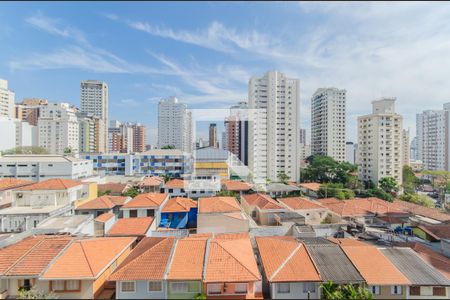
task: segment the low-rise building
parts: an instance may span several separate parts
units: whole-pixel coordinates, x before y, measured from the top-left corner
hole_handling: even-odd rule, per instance
[[[222,179],[227,179],[230,177],[229,162],[229,151],[213,147],[208,147],[195,150],[194,154],[195,156],[194,171],[196,177],[208,179],[214,177],[219,177]]]
[[[162,209],[161,216],[161,221],[159,226],[165,228],[183,229],[190,228],[197,228],[197,212],[198,214],[197,202],[189,198],[176,197],[168,200]]]
[[[164,184],[164,192],[168,194],[172,197],[186,197],[190,198],[197,199],[205,197],[212,197],[216,195],[220,190],[220,180],[216,177],[208,179],[199,179],[197,178],[189,180],[173,179],[169,181]]]
[[[289,209],[296,212],[305,217],[305,224],[319,224],[328,216],[329,210],[325,207],[318,203],[319,202],[309,200],[305,198],[297,197],[289,197],[285,198],[279,198],[278,201],[285,205]]]
[[[249,183],[243,181],[233,180],[221,180],[221,189],[225,191],[229,191],[238,193],[238,194],[242,195],[242,194],[250,191],[252,187]]]
[[[0,157],[0,178],[15,178],[36,181],[40,181],[55,178],[78,180],[91,177],[93,174],[93,166],[92,161],[89,160],[58,155],[5,155]]]
[[[115,196],[121,196],[132,187],[127,183],[106,183],[104,184],[98,184],[98,190],[101,194],[105,194]]]
[[[118,196],[104,195],[99,197],[92,200],[86,202],[80,205],[75,208],[75,214],[91,214],[97,217],[105,213],[113,213],[117,218],[121,217],[121,213],[120,209],[126,202],[130,200],[130,198],[125,196]]]
[[[165,205],[169,198],[169,194],[157,193],[149,193],[145,194],[141,194],[135,197],[122,206],[123,216],[125,218],[148,217],[154,217],[156,224],[159,224],[161,220],[161,208]]]
[[[147,236],[151,236],[151,232],[155,230],[157,226],[155,221],[153,217],[138,217],[136,218],[121,218],[116,221],[112,226],[110,230],[106,232],[106,236],[111,237],[133,237],[142,238]]]
[[[256,194],[243,195],[241,198],[241,204],[244,211],[253,218],[258,225],[275,225],[277,222],[276,218],[276,214],[282,212],[286,212],[287,208],[282,205],[278,202],[270,197],[269,195],[260,193],[254,193]]]
[[[299,193],[300,192],[300,188],[296,187],[298,186],[284,184],[282,183],[269,183],[265,188],[265,192],[270,195],[270,196],[275,198],[277,197],[281,197],[291,195],[295,195]]]
[[[446,213],[443,212],[438,209],[425,207],[417,204],[400,200],[394,200],[393,205],[399,209],[401,209],[410,213],[416,216],[420,216],[432,219],[433,220],[440,222],[450,222],[450,214]],[[418,221],[420,220],[415,220]]]
[[[2,178],[4,179],[0,179],[0,209],[3,208],[10,206],[13,200],[12,197],[12,191],[16,188],[32,184],[33,183],[32,181],[13,178]]]
[[[160,192],[164,185],[164,179],[160,177],[156,176],[145,176],[137,185],[137,186],[141,193],[156,193]]]

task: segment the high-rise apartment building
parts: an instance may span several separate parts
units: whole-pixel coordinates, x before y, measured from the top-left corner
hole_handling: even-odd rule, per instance
[[[345,156],[345,161],[351,163],[351,164],[355,164],[356,162],[356,147],[354,143],[352,142],[346,142],[346,146],[345,151],[346,155]]]
[[[329,156],[340,162],[345,161],[346,122],[346,90],[334,88],[319,88],[313,95],[311,101],[311,148],[312,154],[319,154]]]
[[[50,104],[40,107],[40,115],[38,121],[38,140],[39,146],[47,149],[50,154],[64,154],[65,150],[69,150],[74,153],[78,152],[79,146],[79,129],[78,120],[76,114],[76,109],[67,103],[48,103]]]
[[[402,132],[402,160],[403,160],[402,164],[405,165],[410,165],[410,136],[409,129],[407,130],[404,129]]]
[[[417,156],[417,159],[422,161],[425,170],[443,170],[450,171],[450,102],[443,105],[443,110],[427,110],[417,114],[416,119]]]
[[[247,102],[242,101],[235,105],[230,108],[230,116],[225,118],[224,127],[225,127],[224,132],[224,149],[229,151],[233,153],[243,164],[248,165],[248,106]]]
[[[261,183],[267,179],[274,181],[278,181],[278,174],[283,173],[289,176],[290,180],[298,181],[300,169],[299,136],[298,118],[299,114],[300,98],[299,83],[298,79],[289,78],[283,73],[275,71],[270,71],[260,78],[252,77],[249,82],[249,151],[249,168],[252,173],[253,179]]]
[[[209,147],[218,148],[219,146],[217,132],[217,127],[215,123],[211,123],[209,126]]]
[[[49,101],[45,99],[33,98],[25,98],[19,103],[15,104],[15,118],[24,121],[28,122],[30,125],[37,126],[39,115],[39,110],[40,106],[47,105]]]
[[[80,99],[81,107],[81,112],[98,117],[102,123],[101,129],[103,130],[98,133],[103,136],[96,139],[100,141],[99,146],[100,152],[107,152],[108,142],[108,120],[109,116],[108,105],[108,85],[104,82],[96,80],[86,80],[81,82],[81,95]]]
[[[306,144],[306,129],[302,128],[300,128],[299,131],[299,143],[302,144]]]
[[[127,122],[122,124],[122,123],[116,120],[112,120],[110,123],[109,132],[109,148],[111,152],[132,153],[138,153],[146,151],[146,131],[145,126],[139,123],[133,123]]]
[[[176,97],[172,97],[168,99],[163,99],[159,102],[158,111],[158,148],[162,148],[166,146],[171,146],[188,153],[192,153],[193,142],[192,139],[192,116],[190,111],[188,110],[187,105],[181,102]]]
[[[8,88],[8,81],[3,79],[0,79],[0,116],[10,118],[14,118],[15,116],[15,93]]]
[[[77,114],[79,126],[79,152],[86,153],[102,153],[101,148],[105,143],[103,139],[104,124],[103,120],[96,116],[90,114],[79,112]]]
[[[410,146],[410,159],[413,160],[418,160],[417,149],[417,136],[415,136],[412,140]]]
[[[358,163],[358,175],[360,180],[364,182],[372,182],[377,185],[379,180],[384,177],[393,177],[400,186],[402,182],[403,152],[402,147],[402,129],[403,117],[395,112],[395,98],[384,98],[372,102],[372,114],[358,117],[358,153],[357,157]]]

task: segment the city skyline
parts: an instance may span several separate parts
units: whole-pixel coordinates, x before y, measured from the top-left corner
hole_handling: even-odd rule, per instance
[[[23,98],[46,98],[53,102],[67,102],[80,106],[79,84],[81,80],[96,79],[106,82],[110,89],[110,118],[143,123],[148,129],[148,142],[155,145],[157,128],[157,104],[160,99],[175,96],[193,108],[226,108],[248,98],[248,80],[254,76],[262,76],[267,70],[278,70],[300,80],[300,128],[310,128],[310,98],[317,88],[330,86],[347,90],[347,140],[356,142],[356,116],[363,114],[372,101],[386,96],[397,98],[397,112],[405,117],[404,125],[415,135],[415,115],[423,109],[438,109],[449,100],[450,88],[445,85],[443,79],[448,78],[449,46],[445,38],[450,29],[446,21],[450,15],[450,10],[439,3],[374,4],[368,3],[272,3],[262,4],[238,3],[230,7],[223,3],[193,4],[185,3],[175,6],[168,3],[86,3],[82,9],[74,3],[30,4],[24,9],[13,3],[4,3],[0,16],[0,37],[7,46],[1,49],[0,77],[9,80],[9,88],[16,93],[16,103]],[[183,18],[185,10],[195,18]],[[83,11],[83,17],[74,17],[77,13]]]

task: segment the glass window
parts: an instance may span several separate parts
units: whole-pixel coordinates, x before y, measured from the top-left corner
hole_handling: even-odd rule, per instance
[[[379,295],[380,291],[380,286],[371,286],[370,291],[371,289],[372,294],[377,295]]]
[[[76,280],[70,280],[66,281],[66,290],[71,291],[76,291],[80,290],[80,281]]]
[[[64,281],[62,280],[55,280],[51,282],[52,284],[52,290],[55,291],[64,291]]]
[[[121,283],[121,291],[124,292],[135,292],[135,282],[133,281],[124,281],[122,282]]]
[[[157,292],[162,291],[162,282],[160,281],[149,281],[148,286],[148,290],[151,292]]]
[[[208,294],[221,294],[222,288],[222,284],[208,284],[207,288]]]
[[[280,293],[290,293],[290,284],[288,283],[278,283],[277,286],[277,292]]]
[[[413,296],[420,296],[420,286],[411,286],[410,289],[410,295]]]
[[[247,293],[247,283],[236,283],[235,286],[235,293],[239,294],[243,294]]]
[[[184,293],[188,291],[188,284],[184,282],[175,282],[171,283],[171,292],[178,293]]]
[[[401,295],[402,293],[402,287],[397,285],[393,286],[391,286],[391,294],[394,295]]]

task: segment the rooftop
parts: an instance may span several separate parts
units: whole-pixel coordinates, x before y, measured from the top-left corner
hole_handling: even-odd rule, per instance
[[[54,179],[50,179],[42,181],[29,185],[23,186],[15,190],[22,191],[45,190],[66,190],[71,188],[74,187],[82,185],[82,183],[78,181],[67,179],[56,178]]]
[[[242,200],[246,201],[249,205],[258,207],[259,209],[264,210],[285,210],[285,207],[280,204],[275,200],[273,199],[268,195],[267,194],[255,193],[256,194],[242,195]]]
[[[36,228],[41,229],[47,229],[59,232],[68,232],[72,233],[72,229],[76,232],[79,227],[82,226],[92,220],[93,217],[90,215],[71,215],[67,216],[59,216],[48,218],[42,221],[38,224]]]
[[[1,179],[0,180],[0,191],[2,191],[19,187],[26,185],[33,184],[33,182],[32,181],[19,179],[13,178],[3,178]]]
[[[103,193],[109,191],[113,194],[121,194],[126,191],[129,187],[130,186],[126,183],[107,183],[103,184],[98,184],[98,191],[103,192]]]
[[[430,208],[419,205],[413,203],[400,200],[396,200],[392,203],[400,209],[407,211],[413,214],[420,215],[436,220],[443,222],[445,222],[450,221],[450,214],[442,212],[438,209],[434,208]]]
[[[233,191],[247,191],[251,189],[251,185],[249,183],[241,181],[233,180],[221,180],[221,184],[224,190]]]
[[[89,162],[89,160],[59,155],[40,155],[24,154],[22,155],[4,155],[0,157],[0,163],[15,162],[19,163],[22,162],[29,162],[27,163],[34,162],[51,162],[55,163],[60,162]]]
[[[389,202],[383,200],[378,198],[370,197],[372,198],[357,198],[350,200],[341,200],[334,198],[321,199],[317,200],[319,203],[335,213],[343,217],[356,217],[372,215],[394,215],[399,216],[403,215],[407,217],[408,213]]]
[[[116,216],[112,213],[104,213],[100,215],[96,218],[95,217],[95,221],[104,223],[105,222],[106,222],[112,218]]]
[[[154,220],[154,217],[141,217],[137,218],[121,218],[117,220],[112,227],[106,234],[108,236],[145,236],[149,230]]]
[[[428,234],[434,238],[438,240],[443,239],[449,239],[450,237],[450,224],[444,224],[440,225],[429,225],[431,226],[419,225],[418,227]]]
[[[447,279],[450,279],[450,259],[436,252],[430,248],[420,243],[416,243],[410,244],[406,246],[411,247],[414,251],[418,253],[420,257],[447,277]]]
[[[159,186],[162,184],[164,184],[164,179],[160,177],[156,176],[149,176],[151,177],[146,177],[140,182],[138,184],[139,187],[152,186],[152,187]]]
[[[197,206],[197,201],[195,201],[189,198],[177,197],[168,200],[162,210],[163,213],[176,212],[189,212],[191,208],[196,208]]]
[[[299,191],[300,189],[298,187],[281,183],[270,183],[270,184],[266,186],[266,190],[268,193],[273,192],[288,192]]]
[[[226,150],[210,147],[205,147],[207,148],[197,149],[194,153],[196,162],[197,161],[223,161],[228,160],[229,154],[230,153]]]
[[[116,206],[120,206],[124,205],[128,197],[124,196],[116,196],[104,195],[97,198],[96,198],[84,203],[76,208],[76,210],[93,210],[112,209]]]
[[[236,198],[232,197],[208,197],[199,199],[199,213],[224,213],[237,212],[241,212],[241,209],[238,202],[237,202]]]
[[[185,188],[185,184],[187,184],[188,183],[183,180],[179,179],[172,179],[165,183],[164,187],[167,188],[176,188],[181,189]]]
[[[325,209],[325,207],[318,203],[307,199],[306,198],[296,197],[289,197],[287,198],[282,198],[276,199],[279,201],[283,203],[288,207],[293,210],[301,210],[320,209]]]
[[[164,201],[168,196],[168,194],[160,193],[147,193],[145,194],[141,194],[135,197],[124,205],[123,204],[122,208],[137,208],[156,207],[160,207]]]
[[[321,184],[319,183],[312,182],[314,183],[301,183],[298,185],[302,188],[308,189],[314,191],[318,192],[321,186]]]
[[[207,241],[206,239],[194,238],[189,237],[178,240],[175,247],[169,270],[167,275],[167,279],[172,280],[202,280],[204,261]]]

